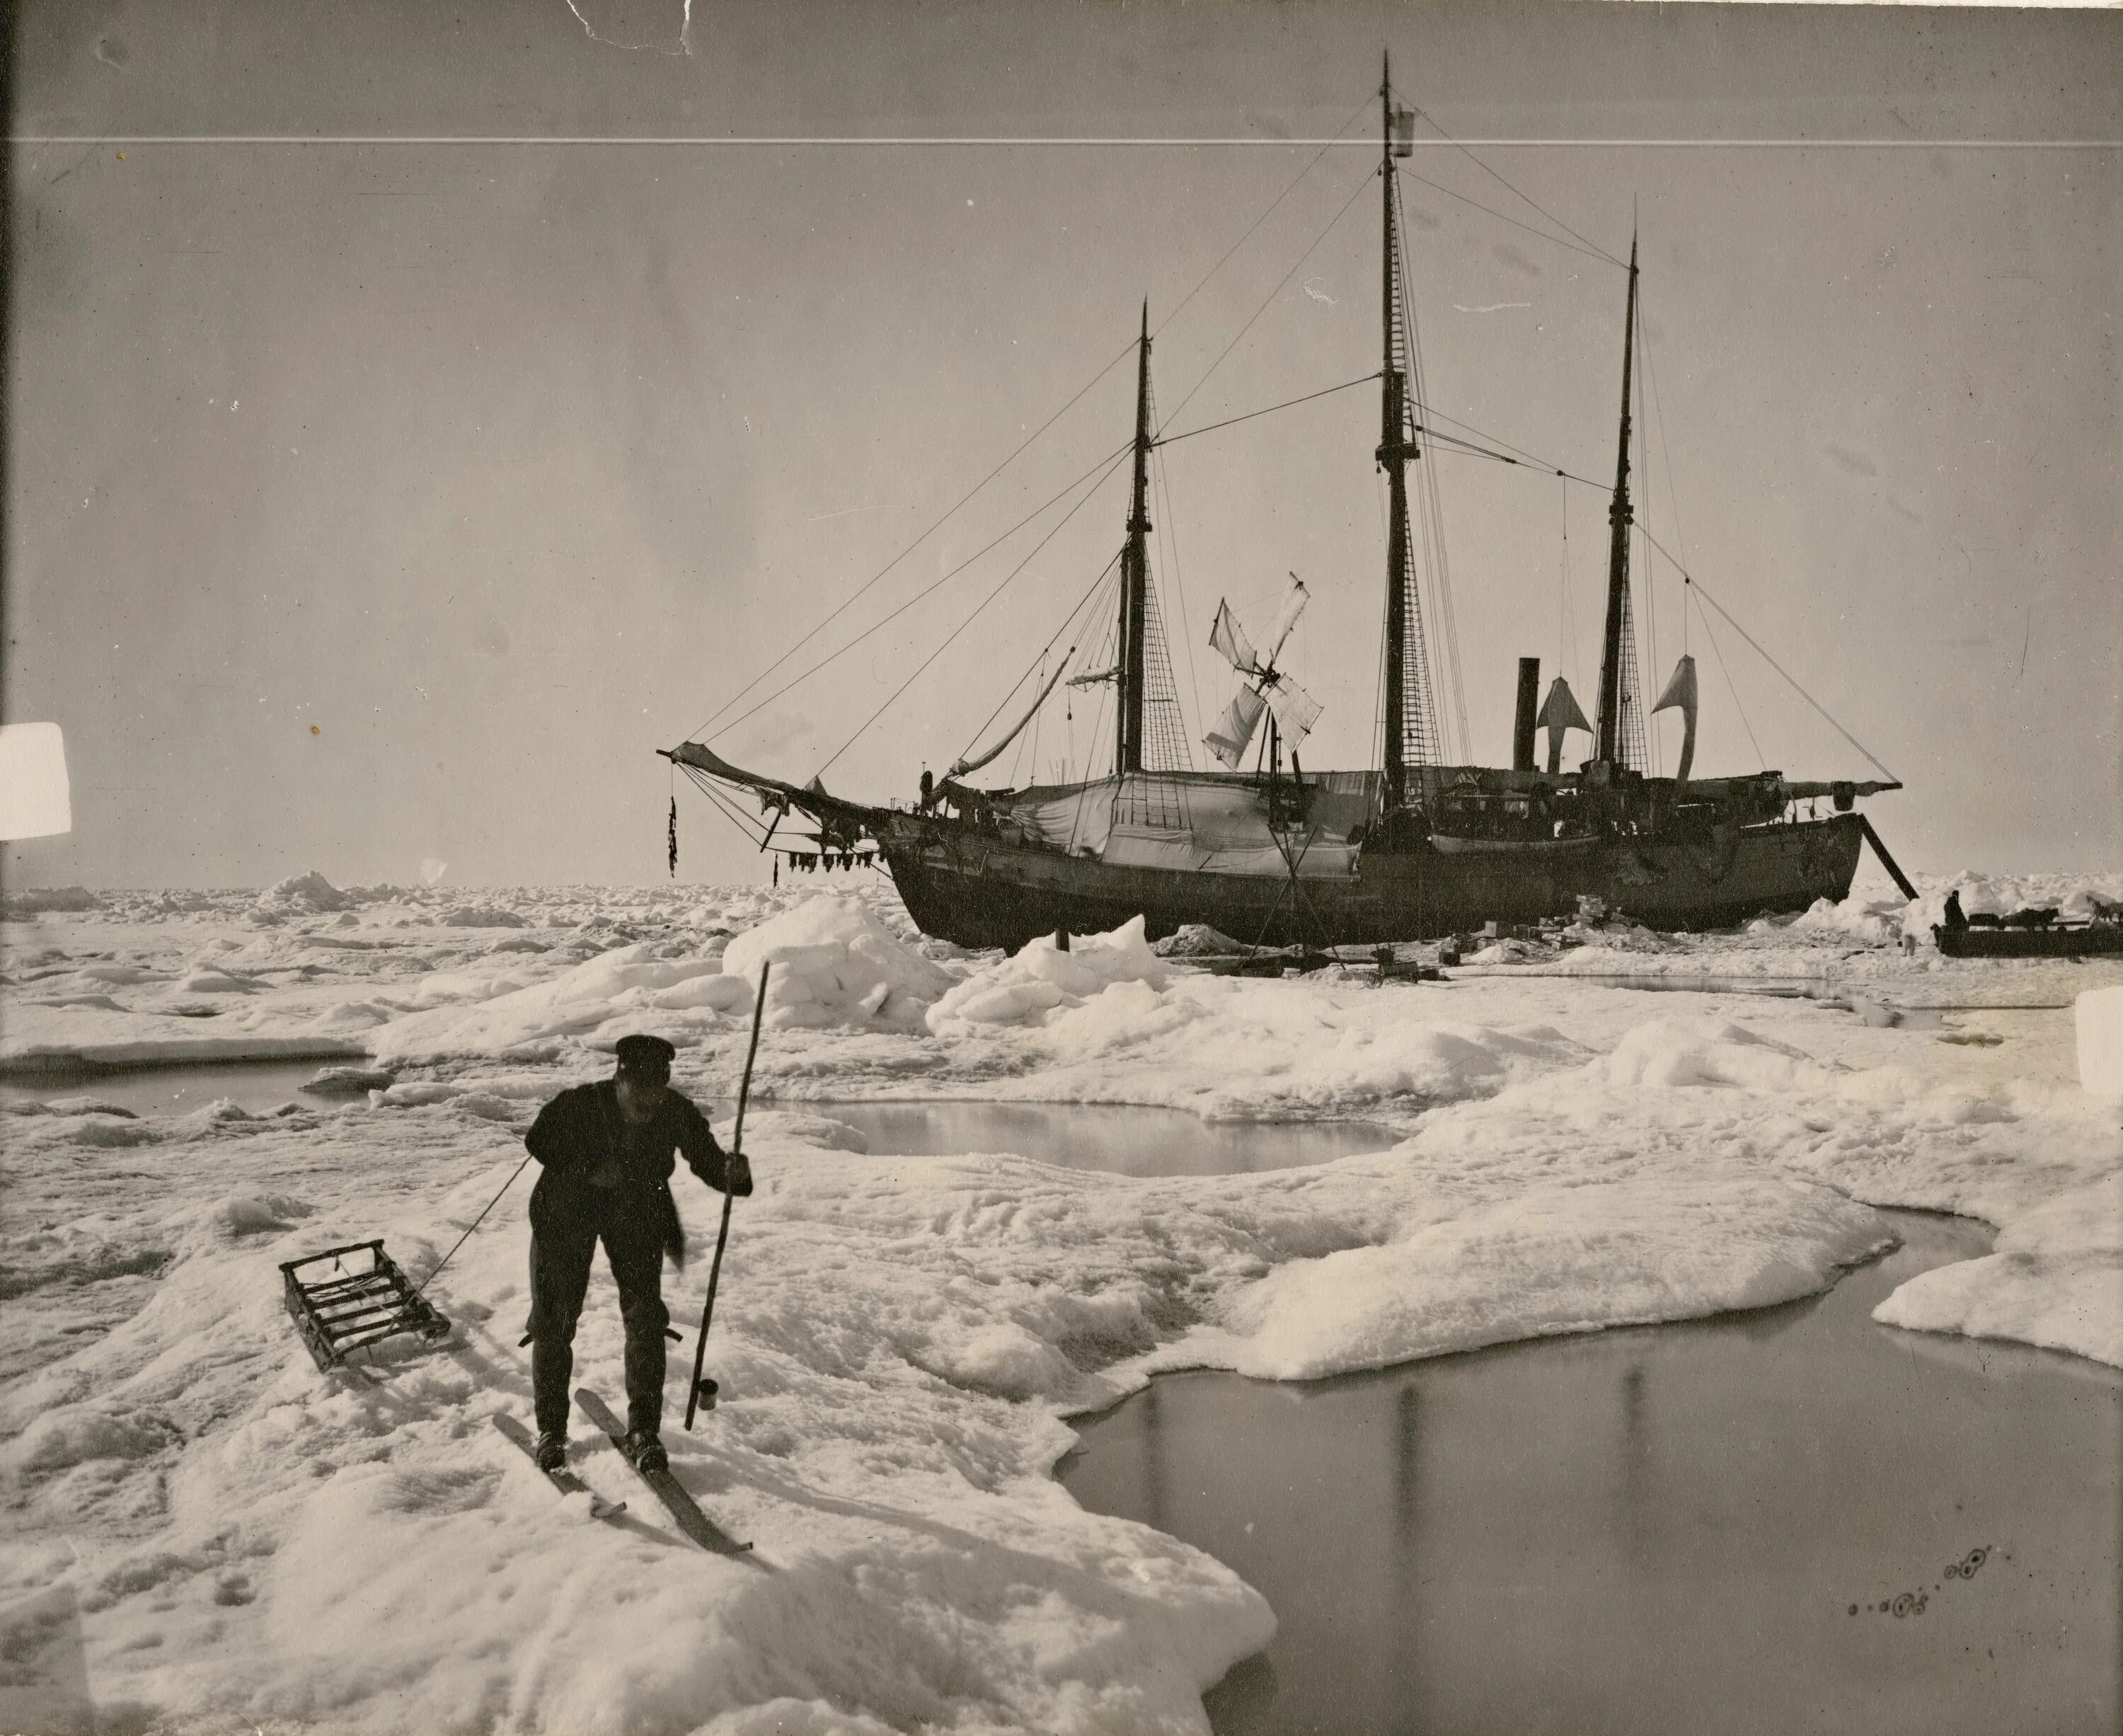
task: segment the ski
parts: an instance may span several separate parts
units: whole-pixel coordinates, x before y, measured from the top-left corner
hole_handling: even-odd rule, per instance
[[[704,1513],[674,1474],[668,1470],[647,1471],[634,1465],[636,1473],[657,1494],[682,1531],[701,1546],[715,1554],[734,1556],[748,1552],[753,1546],[733,1539]],[[626,1427],[598,1394],[588,1388],[578,1388],[574,1398],[585,1413],[604,1430],[626,1459]]]
[[[541,1472],[561,1494],[588,1494],[593,1516],[600,1519],[612,1519],[626,1511],[626,1502],[611,1502],[588,1488],[583,1480],[565,1467],[550,1470],[540,1466]],[[492,1419],[496,1429],[536,1464],[536,1441],[528,1429],[513,1415],[497,1413]]]

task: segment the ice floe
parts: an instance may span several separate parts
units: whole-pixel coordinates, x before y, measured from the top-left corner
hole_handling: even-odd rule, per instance
[[[855,889],[346,888],[306,875],[264,894],[113,893],[9,922],[0,1065],[14,1076],[1,1249],[11,1330],[0,1344],[0,1490],[18,1543],[0,1577],[0,1619],[59,1598],[76,1620],[99,1717],[139,1727],[237,1721],[380,1733],[439,1729],[1202,1730],[1199,1691],[1272,1630],[1263,1601],[1215,1560],[1152,1530],[1082,1512],[1047,1473],[1071,1438],[1060,1419],[1183,1366],[1302,1379],[1512,1340],[1755,1307],[1816,1292],[1890,1233],[1875,1205],[1957,1211],[1998,1226],[1995,1250],[1905,1283],[1876,1315],[1896,1328],[2015,1339],[2123,1366],[2123,1145],[2098,1058],[2122,964],[1975,966],[1897,945],[1924,911],[1859,899],[1714,936],[1652,935],[1621,920],[1586,927],[1580,946],[1501,943],[1444,984],[1344,969],[1288,979],[1216,977],[1145,945],[1141,927],[979,955],[921,938],[881,881]],[[434,1281],[452,1342],[380,1346],[361,1377],[320,1377],[281,1311],[279,1261],[378,1234],[418,1279],[471,1227],[522,1162],[521,1130],[551,1091],[607,1070],[618,1035],[653,1029],[679,1044],[679,1082],[701,1098],[733,1089],[760,965],[772,963],[748,1142],[761,1185],[737,1210],[709,1358],[724,1396],[697,1433],[668,1433],[678,1474],[758,1557],[734,1564],[682,1550],[610,1449],[579,1431],[577,1465],[601,1493],[635,1504],[616,1527],[556,1498],[486,1418],[526,1411],[523,1179]],[[875,1157],[820,1098],[921,1095],[1170,1106],[1216,1117],[1362,1116],[1394,1128],[1383,1149],[1297,1170],[1145,1179],[1061,1168],[1012,1154]],[[283,1055],[330,1062],[326,1106],[122,1114],[77,1077],[37,1088],[38,1071]],[[602,1278],[577,1340],[583,1377],[616,1391],[620,1323]],[[2114,880],[1962,881],[1966,908],[2113,894]],[[1933,1016],[1870,1024],[1849,1011],[1856,990]],[[683,1325],[705,1279],[701,1260],[666,1284]],[[697,1233],[719,1202],[680,1175],[680,1203]],[[1657,997],[1586,979],[1619,974],[1676,985]],[[1741,994],[1800,978],[1807,998]]]

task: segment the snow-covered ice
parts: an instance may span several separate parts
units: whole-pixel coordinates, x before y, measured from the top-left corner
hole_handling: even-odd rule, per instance
[[[2074,1000],[2077,1062],[2081,1085],[2090,1097],[2123,1100],[2123,984],[2083,991]]]
[[[1202,1730],[1199,1692],[1272,1630],[1266,1604],[1216,1561],[1147,1527],[1082,1512],[1048,1473],[1072,1438],[1062,1419],[1183,1366],[1302,1379],[1514,1339],[1760,1306],[1816,1292],[1889,1238],[1875,1205],[1960,1211],[1999,1227],[1995,1250],[1903,1284],[1875,1316],[1896,1326],[2022,1340],[2123,1367],[2123,1152],[2114,1103],[2082,1086],[2072,994],[2122,995],[2123,965],[1952,960],[1897,945],[1957,883],[1967,909],[2120,892],[2113,881],[1938,882],[1918,903],[1857,899],[1711,938],[1594,927],[1567,951],[1500,945],[1448,984],[1383,983],[1353,968],[1286,980],[1215,977],[1146,946],[1139,927],[1001,956],[921,939],[880,880],[825,889],[340,888],[315,873],[257,892],[11,898],[0,1067],[16,1075],[136,1062],[302,1055],[377,1074],[329,1108],[116,1114],[74,1074],[5,1117],[7,1335],[0,1343],[0,1496],[9,1514],[0,1640],[24,1657],[71,1633],[98,1720],[127,1725],[858,1732],[887,1728]],[[773,964],[748,1138],[761,1187],[737,1212],[710,1356],[725,1397],[696,1434],[668,1433],[677,1472],[758,1559],[726,1562],[683,1548],[614,1454],[579,1429],[579,1468],[630,1513],[608,1525],[555,1497],[485,1419],[528,1409],[523,1180],[430,1292],[458,1330],[441,1349],[394,1341],[359,1372],[321,1377],[280,1311],[279,1261],[377,1234],[411,1273],[425,1274],[512,1175],[530,1115],[559,1085],[605,1072],[619,1035],[652,1028],[678,1044],[677,1083],[701,1098],[734,1089],[761,964]],[[1154,1104],[1221,1118],[1363,1117],[1396,1129],[1390,1148],[1298,1170],[1151,1180],[1057,1168],[1009,1154],[878,1158],[805,1100],[855,1096]],[[620,1323],[602,1276],[577,1340],[581,1374],[616,1391]],[[1949,1009],[1923,1025],[1854,1017],[1853,991],[1883,1005]],[[1650,996],[1589,979],[1620,973],[1727,986]],[[701,1260],[665,1286],[682,1325],[705,1276]],[[681,1176],[696,1245],[718,1202]],[[1738,993],[1798,978],[1810,999]]]

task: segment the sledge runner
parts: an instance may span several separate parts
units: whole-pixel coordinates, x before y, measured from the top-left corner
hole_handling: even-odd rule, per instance
[[[532,1345],[537,1462],[549,1470],[565,1462],[573,1340],[598,1242],[602,1240],[618,1288],[626,1335],[625,1374],[628,1413],[624,1449],[638,1468],[649,1472],[668,1467],[660,1439],[668,1314],[659,1293],[663,1254],[683,1264],[683,1233],[668,1182],[679,1152],[701,1182],[736,1198],[751,1194],[753,1181],[744,1156],[723,1152],[701,1110],[668,1084],[674,1046],[659,1037],[635,1034],[618,1040],[614,1077],[562,1091],[542,1107],[524,1142],[543,1170],[531,1199],[531,1313],[526,1335]]]

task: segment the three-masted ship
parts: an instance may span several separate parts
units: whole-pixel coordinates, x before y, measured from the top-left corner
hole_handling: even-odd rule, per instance
[[[842,861],[874,848],[921,931],[969,946],[1014,946],[1052,931],[1104,931],[1141,914],[1152,938],[1197,922],[1252,946],[1390,943],[1574,914],[1586,897],[1659,929],[1708,929],[1847,896],[1869,827],[1854,803],[1898,783],[1793,780],[1770,769],[1741,777],[1691,778],[1697,701],[1693,661],[1685,656],[1652,709],[1680,710],[1685,734],[1675,777],[1650,775],[1632,614],[1629,439],[1638,271],[1633,242],[1629,266],[1619,453],[1610,504],[1606,602],[1595,718],[1588,722],[1560,676],[1539,708],[1538,660],[1521,658],[1511,766],[1446,764],[1411,530],[1409,473],[1429,436],[1411,387],[1412,342],[1395,161],[1413,148],[1388,77],[1380,88],[1384,334],[1380,436],[1372,457],[1386,480],[1388,521],[1379,764],[1354,772],[1305,769],[1297,751],[1319,711],[1276,663],[1305,592],[1297,584],[1261,649],[1220,608],[1211,644],[1241,678],[1239,694],[1206,739],[1223,769],[1194,771],[1172,748],[1177,706],[1149,570],[1149,462],[1154,445],[1147,309],[1139,343],[1132,494],[1119,566],[1114,664],[1086,681],[1110,683],[1117,696],[1111,770],[1084,780],[994,789],[971,781],[1029,725],[1061,671],[1012,730],[902,805],[865,803],[740,768],[697,740],[662,752],[701,785],[752,792],[777,826],[793,814],[815,834],[777,847]],[[1576,730],[1591,738],[1589,757],[1563,771],[1564,736]],[[1547,765],[1535,762],[1536,737],[1549,732]]]

